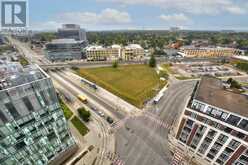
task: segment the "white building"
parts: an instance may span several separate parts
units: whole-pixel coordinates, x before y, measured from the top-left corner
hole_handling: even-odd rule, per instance
[[[110,47],[94,46],[90,46],[86,48],[86,56],[88,61],[97,61],[114,60],[119,60],[117,59],[126,60],[138,60],[143,58],[144,56],[144,50],[140,45],[132,44],[125,47],[121,47],[120,45],[113,45]]]

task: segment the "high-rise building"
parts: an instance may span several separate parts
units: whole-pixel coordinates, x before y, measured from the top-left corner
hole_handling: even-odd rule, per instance
[[[248,165],[248,96],[236,93],[231,90],[219,79],[212,77],[203,77],[197,85],[185,109],[179,119],[178,125],[175,126],[172,132],[174,132],[176,145],[185,150],[185,154],[190,157],[189,160],[197,161],[195,163],[205,165],[209,164],[220,165],[226,164],[227,165]]]
[[[73,24],[66,24],[62,25],[62,28],[58,29],[58,37],[61,39],[65,39],[63,38],[70,39],[74,39],[78,41],[78,40],[81,41],[85,41],[87,40],[86,33],[85,29],[81,29],[79,25]]]
[[[77,148],[77,146],[70,132],[65,118],[62,111],[54,88],[51,80],[49,76],[37,66],[30,66],[22,69],[19,64],[14,64],[10,65],[2,62],[0,65],[1,71],[0,94],[0,165],[14,165],[21,164],[29,165],[60,164],[73,154]]]

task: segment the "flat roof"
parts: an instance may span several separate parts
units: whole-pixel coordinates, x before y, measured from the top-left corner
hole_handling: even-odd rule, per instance
[[[73,44],[80,43],[78,42],[74,39],[56,39],[52,40],[53,41],[49,44]]]
[[[241,116],[248,117],[248,96],[241,94],[235,93],[231,91],[225,89],[221,80],[214,77],[207,76],[203,76],[201,80],[195,95],[194,98],[195,99],[213,106],[218,107],[224,110],[241,115]]]

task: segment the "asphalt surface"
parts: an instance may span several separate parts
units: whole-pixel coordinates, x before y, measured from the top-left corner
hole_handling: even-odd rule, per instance
[[[135,119],[129,119],[125,125],[120,129],[116,133],[116,140],[117,138],[116,146],[117,152],[126,165],[162,165],[171,164],[172,157],[168,149],[168,129],[163,127],[155,122],[144,116],[141,116]],[[193,90],[196,81],[188,81],[186,82],[180,82],[174,85],[171,85],[166,91],[164,96],[156,107],[150,107],[147,111],[153,114],[152,116],[156,115],[158,121],[162,121],[170,125],[172,124],[174,119],[182,112],[186,104],[187,100],[190,96]]]

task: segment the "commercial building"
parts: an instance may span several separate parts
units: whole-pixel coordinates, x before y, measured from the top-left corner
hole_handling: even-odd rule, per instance
[[[71,24],[66,24],[62,25],[62,28],[58,29],[58,37],[61,39],[74,39],[78,41],[85,41],[87,40],[86,33],[85,29],[81,29],[80,26],[81,25]]]
[[[80,41],[76,41],[73,39],[56,39],[46,45],[46,52],[47,58],[51,61],[58,61],[75,60],[80,60],[82,57],[82,42]]]
[[[113,45],[110,47],[94,46],[90,46],[87,48],[86,49],[86,56],[88,61],[96,61],[113,60],[117,60],[117,59],[129,61],[127,60],[138,60],[143,58],[145,54],[144,50],[140,45],[134,44],[132,44],[125,47],[121,47],[120,45]]]
[[[86,48],[86,56],[88,61],[101,61],[112,60],[116,60],[120,58],[121,52],[121,46],[117,45],[112,45],[114,46],[105,48],[101,46],[90,46]]]
[[[190,46],[180,47],[179,54],[180,54],[185,57],[225,57],[229,57],[237,55],[242,55],[243,53],[243,51],[237,49],[231,48],[215,47],[216,48],[206,47],[198,47]]]
[[[124,47],[124,49],[122,51],[122,55],[121,55],[123,60],[127,61],[132,60],[139,60],[143,58],[144,58],[145,52],[144,54],[144,50],[140,45],[136,44],[131,44],[129,45]]]
[[[77,148],[74,140],[68,128],[67,122],[63,114],[50,77],[37,66],[30,66],[26,68],[22,68],[20,64],[14,63],[1,62],[0,102],[0,157],[1,165],[8,165],[21,164],[29,165],[60,164],[73,154]]]
[[[203,77],[197,85],[185,109],[179,118],[178,125],[175,125],[171,132],[175,137],[176,145],[180,148],[185,150],[185,154],[189,157],[188,159],[202,165],[212,164],[219,165],[247,165],[248,163],[248,96],[232,92],[230,89],[226,89],[221,80],[213,77]]]

